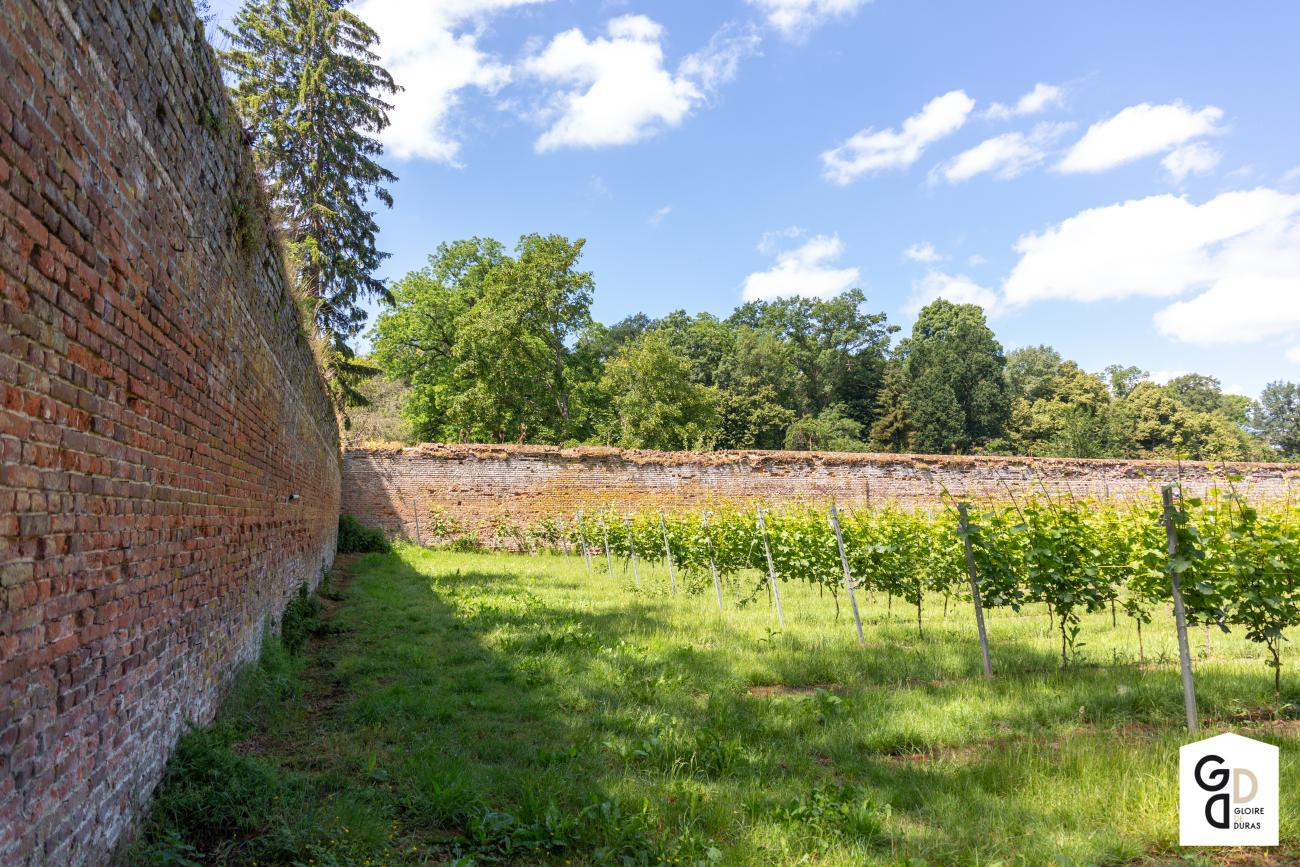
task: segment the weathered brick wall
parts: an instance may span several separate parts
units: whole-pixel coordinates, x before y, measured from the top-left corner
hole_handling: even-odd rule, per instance
[[[283,278],[280,252],[267,231],[253,175],[214,62],[185,0],[0,0],[0,526],[0,866],[103,863],[146,803],[186,720],[207,721],[235,667],[255,657],[267,619],[277,617],[293,587],[316,579],[332,557],[339,492],[338,431]]]
[[[1228,472],[1245,476],[1235,485],[1256,497],[1285,497],[1300,466],[1278,464],[1210,465],[1184,462],[1088,460],[742,451],[704,454],[642,452],[603,448],[564,449],[541,446],[425,445],[401,449],[348,449],[344,458],[342,509],[368,524],[415,539],[417,516],[424,541],[430,541],[430,517],[437,510],[444,510],[489,541],[496,521],[503,520],[525,527],[542,518],[571,518],[577,510],[695,509],[718,503],[839,503],[858,507],[894,503],[909,508],[939,504],[944,488],[953,495],[979,501],[1022,497],[1045,490],[1062,497],[1127,498],[1153,491],[1166,481],[1181,478],[1190,489],[1203,489]]]

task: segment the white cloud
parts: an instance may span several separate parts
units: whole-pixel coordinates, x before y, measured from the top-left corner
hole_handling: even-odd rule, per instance
[[[989,138],[936,167],[930,174],[931,183],[942,177],[950,183],[963,182],[982,173],[992,173],[999,179],[1011,179],[1042,162],[1046,156],[1046,148],[1071,126],[1067,124],[1040,124],[1029,133],[1011,132]]]
[[[750,274],[744,281],[743,296],[745,301],[764,300],[796,295],[824,298],[832,296],[853,287],[859,281],[860,271],[856,268],[834,268],[829,266],[843,255],[843,245],[838,236],[816,235],[798,248],[780,253],[774,266],[769,270]]]
[[[465,89],[476,88],[493,94],[511,80],[512,68],[480,49],[478,42],[483,26],[492,15],[514,8],[548,0],[446,0],[436,3],[410,3],[403,0],[361,0],[355,10],[380,36],[377,54],[403,91],[391,96],[390,126],[380,134],[388,153],[400,159],[421,158],[457,165],[461,143],[448,125]]]
[[[1161,153],[1186,142],[1223,131],[1218,125],[1223,115],[1222,110],[1212,106],[1196,111],[1180,102],[1156,105],[1144,103],[1128,107],[1108,119],[1092,124],[1056,167],[1059,171],[1069,173],[1104,171],[1135,160]]]
[[[791,226],[778,230],[766,231],[755,248],[764,255],[771,255],[777,252],[785,241],[800,238],[805,234],[803,228],[796,226]]]
[[[1043,299],[1094,301],[1139,296],[1170,298],[1197,292],[1193,298],[1176,301],[1155,314],[1156,330],[1173,339],[1200,344],[1245,342],[1300,333],[1300,196],[1263,188],[1222,194],[1199,205],[1172,195],[1154,196],[1085,211],[1039,234],[1024,235],[1015,246],[1021,257],[1002,286],[1005,303],[1017,306]]]
[[[984,113],[986,117],[993,119],[1003,119],[1040,113],[1051,107],[1062,103],[1065,95],[1064,89],[1058,86],[1038,82],[1033,89],[1021,97],[1014,106],[1008,106],[1001,103],[994,103]]]
[[[1164,157],[1161,163],[1174,181],[1180,183],[1193,174],[1204,174],[1210,172],[1218,165],[1222,158],[1222,153],[1202,142],[1193,142],[1176,148]]]
[[[985,257],[979,254],[972,254],[968,259],[968,265],[971,267],[978,267],[987,264],[989,260]]]
[[[964,91],[956,90],[935,98],[925,105],[919,113],[908,118],[903,122],[901,130],[868,128],[857,133],[844,144],[822,154],[825,178],[835,183],[848,184],[863,174],[882,170],[907,168],[917,161],[929,145],[955,132],[964,125],[975,103]]]
[[[1145,379],[1157,385],[1165,385],[1172,380],[1185,375],[1191,372],[1186,370],[1157,370],[1149,373]]]
[[[672,205],[665,205],[654,212],[649,219],[649,223],[653,226],[658,227],[663,221],[672,211]]]
[[[678,76],[695,81],[706,95],[713,92],[736,77],[742,59],[757,52],[762,39],[752,27],[744,28],[729,24],[724,26],[712,36],[708,45],[702,50],[688,56],[679,64]]]
[[[903,256],[908,259],[916,262],[925,263],[934,263],[939,261],[943,258],[936,250],[932,243],[926,242],[921,243],[916,243],[911,245],[903,251]]]
[[[980,285],[965,275],[952,275],[939,271],[930,271],[920,280],[913,283],[913,290],[904,311],[909,315],[915,315],[925,306],[935,300],[941,298],[957,304],[976,304],[992,315],[996,313],[1001,301],[995,290]]]
[[[706,49],[683,60],[675,74],[664,66],[663,27],[644,15],[626,15],[609,20],[605,35],[589,39],[577,27],[559,34],[540,52],[524,61],[523,68],[532,76],[558,88],[544,114],[550,125],[536,142],[536,150],[543,152],[565,147],[597,147],[628,144],[650,136],[663,127],[675,127],[717,87],[734,76],[740,58],[758,46],[754,33],[725,31],[714,37]]]
[[[1206,278],[1207,289],[1195,297],[1175,303],[1155,314],[1155,322],[1158,332],[1174,339],[1202,345],[1252,342],[1273,337],[1289,336],[1300,332],[1300,215],[1300,196],[1296,196],[1291,217],[1274,220],[1229,241],[1213,254]]]
[[[1300,345],[1297,345],[1290,348],[1286,351],[1285,356],[1288,361],[1296,364],[1300,364]]]
[[[847,17],[870,0],[747,0],[750,4],[756,6],[763,12],[768,23],[788,39],[801,40],[812,30],[832,18]]]
[[[1297,165],[1284,173],[1281,177],[1280,181],[1285,184],[1295,181],[1300,180],[1300,165]]]

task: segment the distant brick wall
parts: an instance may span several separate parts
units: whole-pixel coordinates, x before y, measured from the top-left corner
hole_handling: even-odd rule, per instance
[[[503,518],[525,527],[541,518],[572,517],[577,510],[697,509],[714,503],[799,502],[920,507],[939,503],[942,490],[976,500],[1005,499],[1011,490],[1020,498],[1045,488],[1057,496],[1121,498],[1148,492],[1179,476],[1193,489],[1202,489],[1227,469],[1245,475],[1239,487],[1261,497],[1284,497],[1300,467],[1277,464],[1238,464],[1212,470],[1204,464],[1151,461],[1085,460],[742,451],[702,454],[644,452],[602,448],[561,449],[556,447],[426,445],[402,449],[352,449],[345,451],[342,508],[363,522],[414,539],[417,514],[427,537],[430,510],[443,508],[487,539],[494,521]]]
[[[292,587],[315,580],[332,557],[339,492],[338,433],[328,399],[286,291],[279,251],[267,231],[249,161],[212,56],[186,0],[5,0],[0,6],[0,501],[0,866],[104,863],[144,806],[186,721],[208,721],[234,669],[256,656],[267,619],[278,617]]]

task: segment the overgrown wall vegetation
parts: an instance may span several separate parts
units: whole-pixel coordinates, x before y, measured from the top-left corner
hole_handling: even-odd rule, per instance
[[[332,558],[339,498],[338,432],[326,390],[304,337],[244,145],[212,55],[187,0],[22,0],[4,3],[0,19],[0,425],[0,865],[76,865],[105,862],[147,803],[171,749],[188,721],[208,721],[234,669],[257,654],[263,633],[299,584],[313,584]]]
[[[1213,464],[1186,462],[756,451],[696,453],[537,446],[425,445],[405,448],[353,448],[344,452],[343,509],[363,523],[414,539],[418,533],[424,542],[444,541],[437,534],[450,525],[487,543],[511,538],[511,528],[525,529],[545,519],[571,519],[578,509],[623,511],[700,509],[713,504],[806,503],[866,506],[892,503],[908,508],[940,507],[945,494],[984,502],[1047,492],[1052,497],[1126,498],[1153,492],[1162,484],[1180,478],[1193,491],[1241,477],[1232,484],[1261,498],[1284,498],[1300,473],[1293,464]]]

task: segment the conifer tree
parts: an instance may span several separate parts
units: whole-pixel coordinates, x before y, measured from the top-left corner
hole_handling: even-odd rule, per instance
[[[876,420],[870,431],[870,447],[874,450],[899,453],[910,450],[912,437],[909,423],[906,396],[908,386],[904,367],[899,363],[891,363],[886,369],[882,386],[877,396],[876,411]]]
[[[253,151],[280,226],[298,295],[309,305],[315,326],[328,343],[325,366],[337,399],[346,404],[361,399],[350,383],[368,369],[355,363],[346,339],[358,334],[366,319],[360,303],[373,296],[388,298],[388,290],[374,272],[387,255],[376,248],[377,223],[369,205],[373,198],[391,208],[392,198],[386,187],[397,178],[376,161],[383,149],[376,136],[389,124],[386,97],[399,90],[373,50],[379,36],[339,0],[247,0],[226,32],[232,46],[221,54],[222,65],[233,78],[232,93],[236,107],[252,139]]]

